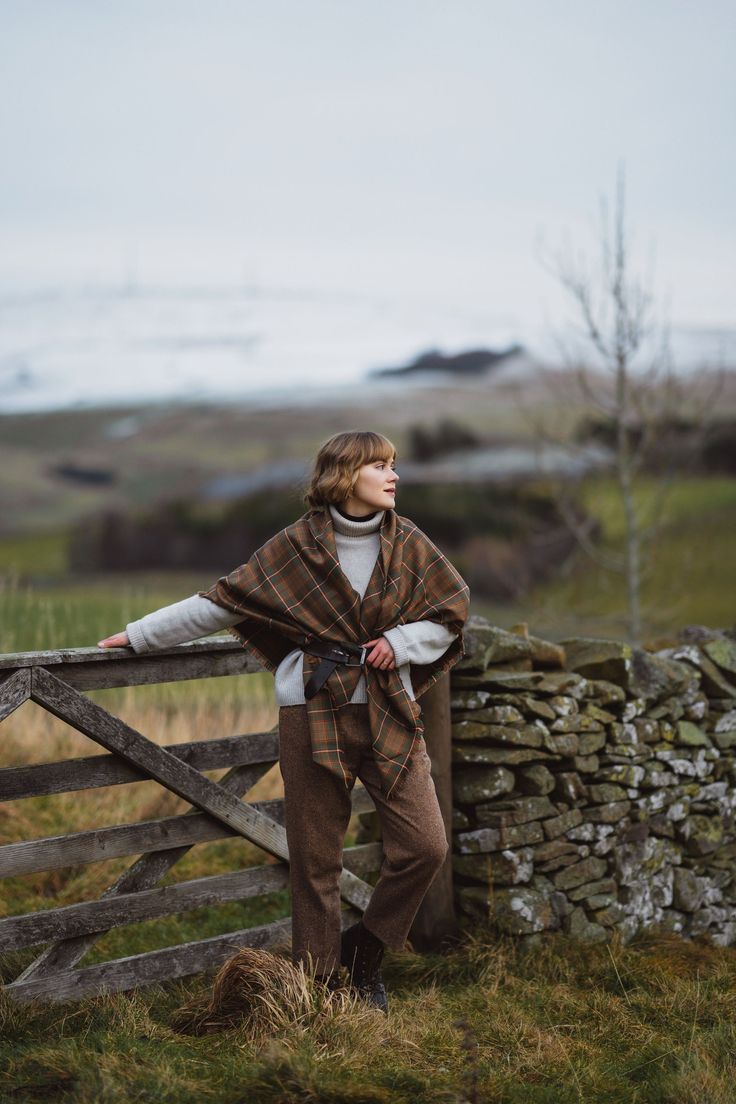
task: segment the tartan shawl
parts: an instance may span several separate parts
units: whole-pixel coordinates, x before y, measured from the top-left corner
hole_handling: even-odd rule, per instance
[[[332,518],[327,507],[312,508],[265,543],[245,563],[198,594],[245,618],[228,629],[272,674],[305,632],[335,644],[350,642],[363,644],[397,625],[424,620],[438,621],[458,636],[434,663],[411,666],[412,687],[417,698],[444,672],[454,666],[465,653],[463,630],[469,611],[469,587],[435,544],[409,519],[387,508],[379,531],[380,549],[362,601],[342,570],[337,553]],[[405,773],[414,747],[424,731],[421,707],[405,690],[397,668],[383,670],[367,664],[360,666],[337,665],[317,694],[306,702],[313,760],[342,777],[350,790],[355,780],[342,755],[335,711],[349,703],[361,675],[365,673],[372,747],[381,776],[382,789],[387,798]],[[305,652],[303,674],[305,686],[320,660]]]

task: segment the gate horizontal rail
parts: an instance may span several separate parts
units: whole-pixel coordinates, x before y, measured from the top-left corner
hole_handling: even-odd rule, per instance
[[[243,797],[278,760],[278,731],[258,732],[161,747],[87,697],[81,691],[253,673],[263,670],[230,635],[138,657],[129,649],[82,648],[0,655],[0,722],[29,699],[106,748],[108,753],[77,759],[0,769],[0,803],[153,779],[191,804],[186,814],[0,845],[0,878],[133,855],[140,857],[95,900],[0,919],[0,952],[47,944],[40,953],[4,990],[19,1000],[64,1000],[182,977],[217,967],[241,946],[269,947],[288,939],[292,918],[89,966],[77,966],[102,935],[114,928],[203,906],[253,898],[288,886],[288,851],[284,826],[283,799],[248,802]],[[163,886],[157,884],[194,845],[238,835],[266,851],[270,858],[264,865]],[[373,888],[362,877],[380,867],[383,855],[380,842],[345,848],[340,892],[347,905],[345,923],[353,921],[367,906]],[[353,812],[371,810],[374,803],[361,785],[352,792]],[[202,772],[228,767],[225,777],[215,782]]]

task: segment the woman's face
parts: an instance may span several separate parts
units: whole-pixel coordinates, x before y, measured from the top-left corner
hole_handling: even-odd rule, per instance
[[[353,492],[343,505],[347,513],[369,515],[379,509],[392,508],[395,504],[395,488],[399,478],[395,468],[395,461],[376,460],[362,466],[359,470]]]

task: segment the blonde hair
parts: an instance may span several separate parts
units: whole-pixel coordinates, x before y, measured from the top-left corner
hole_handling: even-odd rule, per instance
[[[322,444],[314,460],[302,500],[311,508],[316,509],[343,502],[352,494],[361,466],[377,460],[395,460],[396,450],[391,441],[382,434],[370,431],[348,430],[334,435]]]

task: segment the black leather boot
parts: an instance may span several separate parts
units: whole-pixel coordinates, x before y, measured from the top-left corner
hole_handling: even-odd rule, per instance
[[[361,919],[343,932],[341,939],[341,964],[348,968],[350,984],[370,1004],[388,1014],[388,1003],[386,990],[380,971],[380,966],[384,951],[384,943],[366,928]]]

